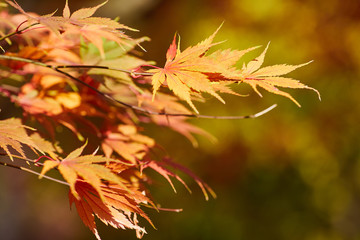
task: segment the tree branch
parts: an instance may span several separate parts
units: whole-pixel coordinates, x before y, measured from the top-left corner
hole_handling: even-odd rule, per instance
[[[12,37],[13,35],[20,34],[24,31],[34,26],[40,24],[38,23],[34,23],[20,30],[19,28],[24,22],[22,23],[17,27],[15,31],[8,34],[0,38],[0,41],[4,40],[4,39]]]
[[[13,164],[1,162],[0,160],[0,165],[13,168],[30,173],[35,175],[40,176],[40,173],[37,172],[27,168],[18,166]],[[65,185],[69,186],[69,184],[68,183],[51,177],[44,175],[42,175],[42,177],[55,182]]]
[[[241,116],[215,116],[209,115],[189,114],[175,113],[157,112],[123,102],[123,101],[118,100],[107,94],[98,90],[98,89],[60,69],[71,68],[82,68],[78,65],[56,66],[36,61],[29,59],[12,56],[0,55],[0,59],[4,59],[24,62],[40,66],[51,69],[79,83],[89,88],[111,102],[116,103],[123,106],[142,113],[150,115],[166,116],[171,117],[184,117],[195,118],[218,119],[241,119],[256,118],[260,116],[265,114],[275,108],[277,105],[275,104],[271,106],[260,112],[251,115]],[[122,71],[130,73],[134,73],[128,70],[118,69],[112,69],[105,66],[93,66],[94,68],[98,68],[114,70]],[[92,66],[87,65],[83,65],[84,68],[89,68]]]
[[[90,65],[59,65],[61,66],[56,66],[57,69],[73,68],[77,68],[79,69],[84,68],[89,69],[87,68],[102,69],[118,71],[126,73],[137,76],[151,76],[154,74],[152,73],[142,73],[136,72],[129,70],[117,68],[114,68],[106,66]]]

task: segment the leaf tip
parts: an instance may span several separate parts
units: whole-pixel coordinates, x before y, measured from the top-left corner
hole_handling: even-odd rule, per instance
[[[270,40],[267,44],[264,52],[266,52],[271,42]]]
[[[173,40],[166,54],[166,59],[169,60],[173,60],[175,57],[177,53],[177,48],[176,39],[177,33],[175,33],[174,36]]]
[[[313,88],[312,90],[316,92],[318,96],[320,102],[322,100],[321,97],[320,92],[317,90]]]
[[[300,109],[301,107],[301,106],[299,102],[292,98],[291,99]]]
[[[63,10],[63,17],[66,18],[70,18],[70,11],[68,3],[68,0],[66,0],[65,6]]]
[[[154,102],[156,93],[156,92],[155,88],[153,91],[152,98],[152,102]]]

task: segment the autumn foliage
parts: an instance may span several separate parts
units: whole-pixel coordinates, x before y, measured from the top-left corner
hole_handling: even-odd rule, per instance
[[[179,170],[192,177],[199,185],[207,199],[215,194],[212,189],[188,169],[173,161],[163,152],[152,137],[144,134],[144,129],[150,124],[167,127],[184,135],[196,146],[195,133],[209,136],[205,131],[187,122],[189,118],[197,117],[220,118],[244,118],[248,116],[200,116],[194,101],[205,101],[203,93],[209,94],[223,103],[222,93],[240,95],[231,89],[231,84],[249,84],[260,96],[259,87],[273,93],[287,97],[300,106],[291,95],[277,88],[300,88],[316,90],[293,79],[282,76],[310,62],[298,65],[277,65],[261,68],[268,45],[258,57],[239,68],[237,64],[243,55],[258,48],[254,47],[243,50],[224,50],[208,51],[217,44],[214,40],[220,27],[209,37],[196,45],[181,51],[180,42],[176,34],[167,52],[165,66],[159,67],[152,61],[144,60],[142,42],[150,40],[146,37],[135,39],[129,36],[134,29],[108,18],[93,17],[94,12],[107,2],[91,8],[84,8],[71,13],[67,0],[61,17],[54,13],[42,16],[26,12],[14,1],[6,0],[7,4],[17,10],[20,14],[10,14],[6,7],[1,10],[0,17],[1,54],[0,59],[0,92],[21,110],[22,117],[0,120],[0,146],[4,155],[11,159],[10,163],[3,161],[2,165],[25,169],[16,164],[17,161],[27,161],[32,169],[39,170],[39,176],[52,179],[46,175],[49,171],[59,171],[65,181],[58,181],[68,186],[70,203],[74,204],[84,224],[100,239],[95,223],[95,217],[115,228],[134,229],[139,238],[146,232],[144,227],[138,225],[138,217],[142,217],[152,224],[142,208],[147,207],[161,210],[147,188],[151,181],[147,174],[148,170],[156,171],[164,177],[175,190],[172,179],[178,180],[187,188],[186,184],[174,170]],[[67,153],[62,148],[59,126],[70,130],[75,136],[69,140],[72,146],[82,146]]]

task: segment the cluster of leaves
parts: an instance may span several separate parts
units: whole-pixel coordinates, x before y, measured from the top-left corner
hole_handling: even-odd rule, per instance
[[[9,14],[7,7],[0,11],[0,35],[2,54],[0,58],[0,92],[22,110],[23,120],[13,118],[0,121],[0,146],[11,160],[26,160],[35,167],[43,166],[39,177],[48,177],[44,174],[53,169],[60,172],[69,187],[69,199],[75,206],[85,225],[100,239],[95,224],[95,216],[105,223],[117,228],[135,229],[139,238],[145,233],[145,229],[139,226],[137,217],[141,216],[152,224],[140,206],[146,206],[157,209],[146,186],[152,182],[143,170],[152,169],[161,174],[173,186],[171,178],[175,178],[186,186],[185,182],[173,171],[177,169],[190,175],[199,184],[207,200],[210,194],[215,197],[214,192],[199,178],[186,168],[172,161],[163,153],[163,158],[157,154],[159,148],[152,138],[143,134],[144,127],[150,124],[165,126],[184,135],[195,145],[196,141],[193,134],[210,135],[187,122],[187,118],[200,116],[193,100],[204,100],[201,93],[207,93],[224,102],[219,93],[239,95],[228,86],[234,83],[248,83],[259,94],[258,87],[289,98],[299,105],[288,93],[281,91],[276,87],[303,88],[315,90],[294,79],[279,77],[309,63],[293,66],[284,64],[261,68],[267,47],[261,55],[239,69],[235,65],[244,54],[258,47],[241,50],[219,50],[207,55],[208,50],[217,43],[213,43],[217,30],[210,37],[196,45],[181,51],[175,37],[166,54],[166,63],[163,68],[157,67],[150,61],[143,60],[137,48],[143,49],[140,45],[147,37],[136,39],[129,37],[124,31],[136,31],[112,19],[91,16],[106,2],[95,7],[80,9],[71,14],[67,0],[61,17],[54,13],[42,16],[26,12],[14,1],[6,0],[8,4],[17,9],[21,14]],[[64,153],[59,136],[59,126],[69,129],[76,136],[70,140],[76,145],[88,139],[85,144],[68,154]],[[39,156],[32,159],[33,154],[23,151],[25,145]],[[182,104],[186,102],[195,113]],[[2,165],[17,167],[1,161]],[[34,125],[37,130],[22,124]]]

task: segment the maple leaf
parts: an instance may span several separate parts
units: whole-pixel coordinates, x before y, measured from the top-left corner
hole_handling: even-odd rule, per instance
[[[53,13],[41,16],[35,16],[24,11],[18,3],[14,0],[7,0],[5,1],[18,10],[28,18],[29,24],[36,22],[45,26],[53,32],[59,37],[65,38],[67,35],[70,39],[74,39],[74,35],[79,35],[95,45],[99,50],[102,58],[105,58],[103,46],[103,38],[114,41],[120,45],[127,44],[126,40],[133,40],[119,29],[135,31],[138,31],[109,18],[97,17],[92,17],[96,10],[108,2],[108,0],[94,7],[80,9],[70,14],[70,11],[67,0],[63,12],[63,16],[54,16],[56,10]]]
[[[105,5],[108,1],[109,0],[107,0],[100,4],[94,7],[80,9],[70,14],[70,10],[68,4],[68,0],[66,0],[66,3],[63,12],[63,16],[64,18],[70,20],[68,21],[74,25],[84,26],[85,25],[99,25],[114,29],[122,29],[135,30],[109,18],[101,17],[92,17],[93,14],[101,7]]]
[[[164,68],[153,69],[147,70],[155,75],[152,76],[153,96],[154,96],[162,84],[166,83],[169,89],[173,91],[179,98],[186,101],[191,106],[194,111],[198,113],[198,111],[192,102],[191,97],[192,93],[206,92],[214,96],[220,101],[224,103],[224,101],[216,92],[216,91],[212,85],[207,73],[220,73],[224,70],[222,65],[217,65],[213,58],[205,56],[205,54],[209,49],[211,47],[217,44],[212,42],[220,27],[211,35],[211,36],[193,47],[189,47],[182,52],[180,50],[176,43],[176,34],[174,37],[173,41],[166,54],[166,62]]]
[[[174,162],[169,158],[164,158],[164,163],[162,164],[165,164],[172,167],[172,168],[177,169],[183,172],[195,180],[195,181],[198,185],[202,191],[206,200],[209,200],[209,194],[214,198],[216,198],[216,194],[208,184],[207,184],[199,177],[186,167]]]
[[[263,63],[266,51],[267,51],[269,44],[268,44],[264,51],[256,58],[248,63],[237,76],[233,76],[233,79],[240,78],[242,82],[249,84],[254,90],[258,94],[262,96],[256,87],[260,87],[272,93],[276,94],[281,95],[290,99],[296,104],[300,107],[300,104],[289,94],[285,92],[278,89],[277,87],[305,89],[310,89],[314,91],[318,94],[320,100],[320,93],[315,89],[307,86],[303,84],[297,80],[291,78],[279,77],[291,72],[296,69],[301,67],[307,65],[313,61],[302,64],[296,65],[291,65],[283,64],[264,67],[260,68]]]
[[[74,12],[70,16],[70,11],[67,0],[63,12],[63,17],[68,20],[71,24],[81,28],[68,28],[63,35],[75,33],[80,33],[85,39],[94,44],[99,50],[101,56],[104,60],[105,56],[103,45],[103,38],[116,42],[120,46],[128,44],[127,40],[133,40],[121,31],[118,31],[121,29],[134,31],[138,30],[129,27],[109,18],[99,17],[91,17],[97,10],[99,8],[106,4],[108,0],[94,7],[90,8],[86,8],[80,9]]]
[[[161,161],[155,161],[151,160],[146,163],[143,167],[144,168],[150,167],[151,168],[163,176],[170,184],[174,191],[175,192],[176,192],[175,188],[172,182],[170,177],[173,177],[183,184],[187,190],[191,193],[191,191],[184,181],[177,174],[170,170],[169,171],[169,167],[179,170],[194,179],[195,181],[201,189],[203,193],[206,200],[210,199],[209,198],[209,193],[212,197],[216,198],[216,195],[214,191],[201,179],[195,174],[187,168],[179,164],[174,162],[170,159],[166,157]]]
[[[11,147],[19,153],[25,158],[25,153],[22,147],[22,144],[29,146],[35,153],[35,149],[42,152],[40,149],[32,140],[27,134],[25,129],[35,130],[31,128],[21,124],[21,120],[14,118],[10,118],[12,119],[0,120],[0,147],[4,150],[11,160],[13,160],[12,155],[8,147]]]
[[[92,231],[96,238],[100,240],[100,237],[96,227],[94,216],[95,215],[103,222],[107,225],[110,225],[115,228],[120,228],[124,229],[127,228],[136,230],[138,238],[141,238],[145,232],[146,233],[145,229],[137,225],[137,214],[144,218],[153,226],[150,220],[143,211],[139,208],[139,204],[152,204],[150,200],[140,192],[135,189],[127,190],[124,189],[120,186],[113,184],[101,185],[100,190],[104,198],[100,198],[97,190],[93,188],[93,186],[88,183],[78,179],[75,184],[75,188],[80,197],[76,198],[70,190],[69,197],[70,204],[75,203],[77,211],[84,224]]]
[[[232,83],[239,82],[244,82],[252,86],[255,91],[261,96],[256,86],[260,86],[270,92],[287,97],[293,101],[299,106],[299,104],[291,95],[276,88],[275,86],[291,88],[303,88],[310,89],[318,93],[320,99],[320,93],[315,89],[307,86],[294,79],[279,77],[290,72],[309,63],[297,65],[287,65],[285,64],[266,67],[259,69],[263,63],[267,47],[259,57],[251,61],[240,70],[234,66],[244,54],[259,47],[254,47],[243,50],[218,50],[207,56],[206,54],[209,48],[217,44],[212,42],[219,27],[210,37],[193,47],[189,47],[182,52],[176,42],[176,35],[166,54],[166,62],[164,68],[149,69],[148,72],[153,73],[152,79],[153,91],[153,99],[161,85],[167,85],[169,89],[173,91],[175,95],[189,104],[196,113],[198,112],[192,101],[193,96],[201,97],[198,93],[205,92],[211,94],[219,100],[224,103],[223,99],[219,96],[217,92],[239,95],[231,90],[228,86]]]
[[[154,140],[144,135],[138,134],[135,126],[129,125],[119,125],[116,129],[112,130],[108,130],[104,133],[105,137],[103,141],[101,146],[104,152],[106,157],[110,157],[114,151],[126,160],[134,164],[136,164],[138,160],[142,159],[148,151],[149,148],[154,146],[155,143]]]
[[[153,204],[150,200],[133,186],[123,179],[118,176],[119,172],[115,173],[111,167],[107,167],[107,164],[113,164],[124,166],[115,168],[122,171],[130,167],[120,161],[96,155],[81,155],[86,145],[86,142],[83,146],[73,151],[65,158],[61,162],[57,159],[45,161],[40,176],[41,177],[49,170],[57,167],[64,178],[69,184],[70,188],[69,195],[70,205],[74,202],[79,215],[84,223],[94,234],[99,240],[100,238],[95,224],[94,215],[96,215],[102,222],[115,228],[127,228],[136,230],[139,238],[146,232],[144,228],[139,227],[136,216],[137,214],[143,217],[152,225],[151,221],[144,212],[140,209],[139,204]]]
[[[56,144],[50,142],[45,139],[38,133],[34,133],[30,135],[31,140],[38,146],[41,146],[41,150],[45,153],[49,154],[51,158],[56,158],[59,156],[55,153],[61,153],[63,152],[61,148]]]
[[[108,181],[119,185],[124,187],[124,185],[120,178],[115,174],[108,168],[104,164],[111,162],[115,162],[122,163],[119,160],[111,159],[98,155],[88,155],[80,156],[84,149],[87,144],[86,142],[82,147],[76,149],[72,152],[65,158],[61,161],[57,159],[45,161],[41,173],[40,178],[48,171],[56,167],[57,167],[64,178],[69,184],[71,192],[75,197],[79,198],[79,195],[76,190],[75,185],[78,179],[82,179],[90,184],[99,194],[102,199],[104,197],[101,193],[101,188],[102,180]]]
[[[173,177],[183,184],[187,190],[191,193],[191,191],[189,187],[187,185],[179,176],[163,166],[159,162],[155,161],[149,161],[145,166],[145,167],[149,167],[151,168],[160,174],[168,181],[175,193],[176,193],[176,190],[174,186],[170,177]]]
[[[44,94],[44,92],[40,92],[34,89],[34,84],[29,83],[22,86],[22,91],[16,101],[22,106],[25,111],[31,114],[45,114],[49,116],[55,116],[60,114],[67,110],[73,109],[79,107],[81,103],[81,98],[79,94],[75,92],[62,92],[58,93],[54,96]],[[44,82],[46,87],[52,86],[59,83],[58,81],[62,81],[60,78],[48,76],[40,79]]]
[[[64,23],[60,18],[52,16],[56,13],[56,10],[52,13],[40,16],[39,16],[25,12],[19,4],[14,0],[6,0],[7,3],[18,10],[20,12],[28,18],[28,24],[30,25],[34,22],[36,22],[42,24],[47,27],[54,32],[58,34],[59,34],[59,30],[63,27],[64,27]]]

